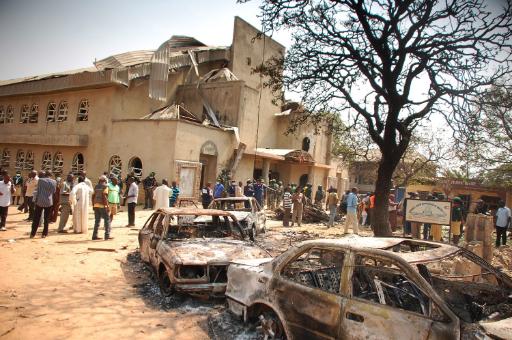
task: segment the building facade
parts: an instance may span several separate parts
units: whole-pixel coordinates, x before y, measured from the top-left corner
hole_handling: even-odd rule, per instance
[[[91,178],[107,171],[124,175],[132,170],[141,178],[153,171],[161,178],[179,181],[183,196],[197,198],[200,186],[207,182],[214,182],[223,169],[229,169],[236,180],[258,177],[265,179],[277,178],[287,183],[309,182],[315,185],[325,185],[336,176],[336,166],[331,165],[331,138],[325,133],[317,134],[306,126],[292,136],[284,133],[293,114],[284,114],[281,106],[273,103],[273,94],[263,84],[264,80],[252,70],[268,59],[285,53],[285,48],[238,17],[234,21],[232,45],[225,47],[207,46],[191,37],[174,36],[154,51],[134,51],[108,57],[94,63],[94,67],[42,76],[0,81],[0,137],[1,167],[12,173],[17,170],[25,174],[32,169],[53,170],[56,174],[75,173],[85,168]]]

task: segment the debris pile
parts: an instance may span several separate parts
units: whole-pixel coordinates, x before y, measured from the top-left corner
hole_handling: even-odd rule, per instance
[[[310,223],[329,222],[329,216],[324,210],[313,205],[308,203],[304,205],[302,222],[306,223]],[[275,211],[276,219],[281,220],[283,219],[284,211],[283,207],[278,207]],[[340,216],[337,214],[336,221],[340,221]]]

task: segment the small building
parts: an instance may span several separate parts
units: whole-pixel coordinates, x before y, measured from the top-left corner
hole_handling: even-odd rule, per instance
[[[51,170],[57,174],[76,173],[85,168],[92,179],[105,171],[124,175],[132,171],[140,178],[154,171],[158,177],[179,181],[183,196],[198,197],[200,187],[207,182],[214,182],[223,169],[229,169],[236,180],[261,177],[266,180],[276,178],[288,183],[309,183],[326,186],[329,177],[336,178],[336,166],[331,164],[331,138],[326,133],[316,134],[313,128],[303,127],[293,135],[284,134],[295,112],[286,112],[286,107],[275,101],[270,89],[263,86],[264,80],[253,69],[271,58],[285,53],[285,48],[277,42],[266,36],[237,16],[234,21],[233,38],[231,46],[207,46],[194,38],[183,36],[173,36],[156,50],[128,52],[111,56],[95,62],[93,67],[47,75],[0,81],[0,166],[12,173],[17,170],[26,173],[33,169]]]

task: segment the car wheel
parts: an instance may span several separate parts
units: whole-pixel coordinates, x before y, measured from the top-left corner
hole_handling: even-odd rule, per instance
[[[286,340],[286,335],[283,326],[279,318],[274,312],[270,311],[266,311],[259,315],[258,325],[257,329],[262,333],[264,340],[270,339],[281,340]]]
[[[159,286],[162,296],[167,297],[168,297],[174,294],[174,288],[170,280],[166,270],[164,270],[159,273],[158,278]]]

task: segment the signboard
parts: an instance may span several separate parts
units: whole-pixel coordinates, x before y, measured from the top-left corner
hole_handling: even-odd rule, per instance
[[[183,197],[193,197],[194,189],[194,185],[196,170],[196,168],[188,167],[181,167],[179,177],[180,175],[180,196]]]
[[[405,216],[407,221],[414,222],[435,224],[446,225],[450,225],[451,219],[451,201],[420,200],[416,199],[407,199]]]

